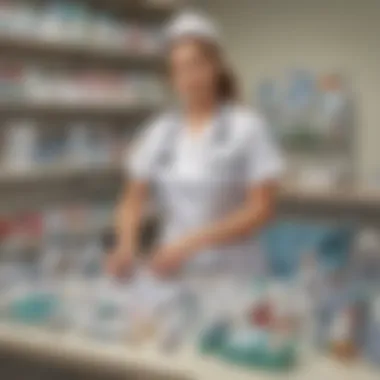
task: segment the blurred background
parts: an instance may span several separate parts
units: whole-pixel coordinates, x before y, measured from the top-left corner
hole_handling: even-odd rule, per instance
[[[380,292],[377,280],[380,276],[380,159],[378,118],[380,78],[380,51],[378,47],[380,4],[379,0],[325,0],[313,1],[291,0],[211,0],[195,1],[163,0],[0,0],[0,317],[0,376],[14,374],[42,379],[56,377],[73,378],[74,374],[47,367],[48,360],[31,364],[24,355],[26,374],[16,373],[18,357],[6,349],[13,345],[24,350],[25,342],[15,332],[20,326],[45,325],[60,331],[74,321],[52,313],[53,280],[36,284],[41,277],[60,279],[77,272],[94,274],[113,240],[112,216],[115,205],[126,180],[123,170],[123,158],[133,137],[145,120],[162,108],[170,97],[165,81],[165,62],[163,54],[163,26],[169,17],[186,6],[196,7],[209,13],[220,26],[229,60],[238,74],[245,102],[263,113],[270,122],[271,132],[283,149],[289,165],[278,198],[278,220],[261,236],[274,275],[287,278],[302,266],[303,254],[312,252],[339,275],[348,271],[360,284],[365,283],[365,296],[357,298],[350,289],[341,290],[349,300],[338,314],[353,313],[360,322],[346,327],[345,342],[356,350],[337,351],[339,355],[378,364],[380,360]],[[156,217],[149,211],[141,240],[144,247],[151,244],[157,224]],[[83,283],[72,285],[76,303],[83,303]],[[349,338],[365,328],[374,339],[362,338],[360,344]],[[121,333],[115,323],[113,330],[101,334],[114,341]],[[94,327],[77,329],[96,336],[100,329],[100,322]],[[25,345],[33,349],[33,339],[40,340],[34,331]],[[373,379],[367,375],[359,375],[355,379]],[[116,295],[108,289],[105,298]]]

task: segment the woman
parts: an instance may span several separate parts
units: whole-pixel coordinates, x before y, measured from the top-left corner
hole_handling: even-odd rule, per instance
[[[163,220],[163,232],[159,247],[152,253],[150,265],[153,271],[160,276],[172,275],[180,270],[209,269],[254,271],[257,267],[258,253],[255,234],[273,216],[276,182],[282,170],[282,161],[278,152],[270,139],[264,122],[260,117],[241,106],[237,102],[235,86],[223,59],[216,29],[208,20],[196,15],[188,14],[177,17],[168,29],[169,49],[169,66],[172,85],[179,104],[176,110],[162,115],[149,124],[128,160],[130,181],[120,207],[117,227],[118,235],[117,245],[108,262],[109,271],[118,276],[130,268],[136,253],[141,217],[148,198],[149,190],[153,189]]]

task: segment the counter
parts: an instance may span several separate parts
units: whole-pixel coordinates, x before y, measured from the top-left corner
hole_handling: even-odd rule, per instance
[[[68,334],[63,335],[34,328],[5,325],[0,325],[0,347],[21,355],[29,355],[41,357],[51,361],[55,361],[62,365],[80,366],[95,370],[117,369],[124,372],[128,379],[136,377],[140,379],[146,375],[146,379],[185,380],[266,380],[284,379],[301,380],[379,380],[380,372],[361,362],[345,364],[325,358],[312,356],[305,358],[295,371],[287,374],[274,374],[244,370],[221,362],[212,358],[203,358],[190,349],[185,348],[179,352],[171,354],[161,354],[153,347],[146,347],[124,346],[109,344],[103,344]]]

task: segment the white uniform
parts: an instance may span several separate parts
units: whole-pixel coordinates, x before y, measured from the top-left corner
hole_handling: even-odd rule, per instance
[[[155,190],[156,201],[163,218],[163,225],[162,243],[169,243],[186,234],[199,229],[225,217],[243,205],[247,189],[259,185],[264,181],[277,178],[282,171],[283,163],[278,150],[271,140],[265,123],[259,116],[242,107],[235,105],[225,105],[219,111],[210,125],[205,128],[201,135],[190,135],[183,120],[179,114],[169,113],[153,121],[144,132],[127,160],[128,171],[133,178],[150,182]],[[254,230],[251,237],[219,247],[213,247],[197,253],[185,268],[192,270],[196,268],[241,271],[263,269],[258,263],[259,252],[257,248],[257,241]]]

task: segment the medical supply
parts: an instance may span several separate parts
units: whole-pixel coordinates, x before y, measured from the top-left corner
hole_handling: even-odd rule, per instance
[[[12,22],[8,26],[8,30],[4,30],[7,32],[13,37],[24,38],[28,38],[34,31],[37,25],[36,14],[36,9],[32,5],[15,1],[10,3],[9,8],[8,16]]]
[[[231,329],[231,322],[221,316],[220,315],[220,320],[215,322],[211,325],[206,327],[201,333],[199,345],[200,352],[204,354],[211,354],[216,353],[221,350],[226,341]]]
[[[11,321],[33,325],[47,325],[54,316],[57,310],[58,304],[59,302],[56,295],[48,293],[32,291],[13,299],[9,307],[9,317]]]
[[[294,343],[278,337],[271,337],[267,332],[253,329],[249,330],[243,330],[234,335],[225,345],[220,354],[223,359],[238,365],[250,368],[258,368],[275,371],[286,371],[292,368],[296,362],[296,357]]]
[[[64,158],[66,151],[65,130],[58,130],[46,129],[44,130],[40,130],[38,135],[37,144],[33,156],[33,160],[36,165],[58,165]]]
[[[354,342],[353,332],[354,328],[354,309],[348,308],[339,311],[333,319],[330,338],[331,339],[330,346],[331,353],[335,355],[339,359],[349,360],[353,358],[358,354],[356,346]]]
[[[88,320],[84,323],[88,325],[85,328],[87,334],[101,340],[110,340],[123,343],[127,341],[131,328],[129,315],[128,302],[128,296],[126,287],[122,284],[104,278],[94,284],[95,288],[93,294],[87,313]],[[86,311],[82,310],[82,311],[86,319]]]
[[[295,364],[296,354],[296,320],[291,310],[292,306],[289,296],[289,288],[284,284],[276,284],[274,283],[269,285],[264,296],[260,301],[255,303],[245,322],[235,325],[231,332],[227,337],[219,353],[222,358],[237,364],[252,367],[258,367],[270,370],[287,370]],[[286,298],[282,297],[286,294]]]
[[[372,302],[371,302],[368,327],[366,333],[366,346],[365,350],[366,356],[375,366],[380,366],[380,301],[379,288],[377,288],[375,292],[372,293]]]
[[[82,105],[122,105],[149,104],[158,102],[163,99],[163,92],[159,78],[152,75],[141,75],[137,73],[131,73],[127,75],[99,70],[86,71],[50,70],[42,66],[13,64],[15,65],[4,65],[0,70],[0,97],[6,101],[10,99],[17,101],[26,101],[35,104],[45,104],[54,105],[63,103],[71,106]]]
[[[360,231],[356,239],[350,266],[353,276],[359,280],[370,286],[375,286],[379,282],[380,274],[380,234],[378,230],[368,228]]]
[[[83,41],[87,41],[88,39],[89,23],[90,19],[89,10],[86,4],[82,2],[64,2],[58,10],[60,17],[65,28],[62,32],[61,36],[63,41],[68,43],[72,42]]]
[[[319,309],[319,326],[317,338],[319,347],[341,360],[350,360],[357,357],[360,351],[363,347],[364,335],[364,327],[367,323],[365,310],[366,306],[366,296],[363,292],[362,287],[355,282],[350,281],[346,271],[337,271],[331,275],[329,282],[329,291],[322,300]]]
[[[93,239],[88,242],[84,245],[83,250],[81,254],[81,259],[79,262],[78,269],[82,274],[83,276],[90,277],[99,277],[102,272],[103,259],[104,253],[101,244],[98,239]]]
[[[207,354],[213,354],[222,359],[242,366],[255,368],[259,367],[272,370],[285,370],[295,364],[296,352],[297,322],[295,317],[296,313],[292,309],[291,294],[289,286],[285,283],[277,283],[270,280],[265,283],[241,283],[234,289],[238,299],[233,303],[233,313],[222,313],[202,332],[199,344],[200,351]]]
[[[35,126],[32,122],[26,121],[15,122],[9,123],[5,130],[5,141],[3,155],[3,162],[5,170],[14,171],[23,171],[31,169],[33,167],[34,157],[37,141],[37,134]]]
[[[143,342],[156,336],[162,327],[161,335],[162,343],[165,346],[165,339],[169,339],[168,334],[177,334],[176,330],[177,326],[168,324],[163,326],[161,322],[170,323],[170,314],[167,310],[176,310],[172,308],[177,305],[181,305],[181,299],[183,290],[179,284],[171,281],[161,281],[157,279],[148,271],[143,269],[137,271],[128,284],[130,294],[132,298],[131,301],[134,306],[131,315],[131,322],[132,340],[135,342]],[[186,316],[180,314],[178,318]],[[168,314],[169,319],[165,318]],[[165,330],[167,333],[165,337]]]
[[[69,125],[69,132],[67,146],[68,147],[67,154],[67,158],[69,163],[77,165],[88,165],[90,160],[90,151],[91,149],[89,139],[89,129],[88,125],[81,123],[77,123]]]
[[[56,44],[79,46],[85,47],[91,45],[95,48],[118,51],[122,54],[127,49],[134,53],[158,53],[160,47],[157,37],[162,34],[161,28],[156,28],[152,30],[146,25],[139,23],[133,25],[123,22],[113,15],[105,12],[98,13],[93,11],[84,3],[51,0],[43,4],[31,5],[27,2],[14,1],[16,2],[2,0],[0,7],[0,33],[15,38],[41,41]]]

